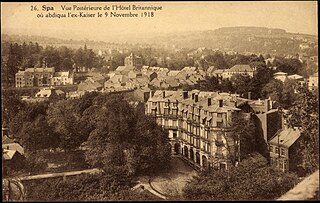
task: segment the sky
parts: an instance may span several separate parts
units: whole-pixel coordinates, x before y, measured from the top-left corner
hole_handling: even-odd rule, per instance
[[[207,1],[199,2],[194,1],[180,2],[171,1],[173,2],[125,2],[119,3],[101,2],[97,3],[91,2],[72,3],[56,2],[41,2],[13,3],[9,2],[5,3],[1,3],[1,33],[31,35],[41,35],[66,39],[83,39],[109,41],[129,38],[135,36],[151,36],[156,34],[177,33],[181,33],[193,31],[198,31],[213,30],[221,27],[244,26],[253,26],[285,29],[288,32],[310,34],[317,35],[318,26],[317,15],[317,1],[311,1],[302,2],[292,1],[278,1],[234,2],[230,1],[220,2]],[[79,18],[38,18],[37,14],[41,13],[45,14],[49,12],[40,11],[43,5],[54,7],[54,11],[50,11],[50,13],[67,14],[67,11],[62,11],[61,5],[94,6],[103,6],[121,5],[126,6],[131,5],[152,6],[162,6],[162,10],[154,12],[154,17],[123,18],[117,17],[110,18],[110,12],[123,13],[131,12],[140,14],[144,11],[123,11],[109,10],[109,17]],[[31,6],[37,6],[39,11],[31,11]],[[79,13],[79,11],[70,11],[74,13]],[[83,11],[93,13],[97,11]],[[102,14],[107,11],[101,11]]]

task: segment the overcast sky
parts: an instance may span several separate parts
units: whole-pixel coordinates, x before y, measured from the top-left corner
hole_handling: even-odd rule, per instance
[[[50,19],[46,18],[37,18],[37,13],[30,10],[32,5],[36,5],[40,10],[42,5],[55,6],[55,13],[67,13],[61,10],[60,5],[78,5],[103,6],[112,4],[107,2],[103,3],[84,2],[78,3],[65,3],[61,2],[57,3],[45,3],[41,2],[31,3],[1,3],[1,33],[36,35],[42,35],[70,39],[86,39],[109,41],[115,40],[121,38],[126,38],[132,35],[142,35],[149,36],[155,33],[170,33],[205,30],[213,30],[221,27],[240,26],[254,26],[276,28],[284,29],[288,32],[311,34],[317,35],[317,29],[318,25],[317,16],[317,2],[286,2],[282,1],[278,2],[273,1],[269,2],[209,2],[137,2],[133,3],[127,2],[113,4],[122,5],[162,6],[163,10],[155,12],[154,18],[96,18],[54,18]]]

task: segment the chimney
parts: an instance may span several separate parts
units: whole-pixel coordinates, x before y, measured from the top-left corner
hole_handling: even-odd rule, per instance
[[[269,108],[272,109],[273,107],[273,102],[270,97],[268,98],[269,102]]]
[[[198,94],[195,94],[194,99],[195,102],[198,102]]]
[[[165,98],[165,91],[161,92],[163,93],[163,98]]]
[[[188,91],[183,91],[183,99],[187,99],[188,97]]]
[[[194,100],[194,97],[195,93],[192,93],[192,100]]]
[[[211,102],[212,102],[211,98],[208,98],[208,106],[211,106]]]
[[[219,107],[223,107],[223,100],[221,98],[219,101]]]
[[[267,99],[265,101],[265,106],[266,112],[270,110],[270,101],[271,100]]]
[[[251,100],[251,92],[248,92],[248,99]]]

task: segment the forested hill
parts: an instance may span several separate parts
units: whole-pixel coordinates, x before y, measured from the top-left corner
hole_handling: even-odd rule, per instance
[[[62,46],[66,46],[70,48],[74,48],[77,49],[84,46],[85,43],[88,47],[94,47],[94,49],[98,50],[106,47],[106,46],[110,47],[118,45],[115,43],[108,43],[101,41],[88,40],[88,39],[83,40],[63,39],[56,38],[52,37],[43,36],[15,35],[1,34],[1,41],[2,43],[7,42],[11,42],[21,44],[25,42],[27,43],[32,42],[36,42],[40,45],[45,47],[46,46],[54,46],[58,47]]]
[[[246,52],[259,53],[282,54],[286,55],[289,54],[293,55],[297,53],[305,53],[309,55],[316,55],[318,42],[317,36],[297,33],[289,33],[282,29],[274,29],[262,27],[227,27],[214,30],[194,32],[195,33],[187,33],[179,35],[173,35],[165,37],[158,37],[157,41],[174,44],[178,47],[193,48],[203,47],[223,50],[228,51],[234,51],[242,53]]]
[[[147,34],[144,36],[134,36],[126,37],[126,41],[108,41],[104,42],[100,41],[87,40],[58,39],[50,37],[36,36],[30,36],[10,35],[2,34],[2,42],[7,41],[21,43],[30,41],[37,42],[41,45],[66,46],[74,48],[78,48],[86,44],[91,48],[95,50],[102,50],[107,47],[112,48],[126,45],[126,49],[130,47],[128,43],[144,45],[149,44],[156,46],[164,45],[166,47],[187,48],[195,48],[204,47],[214,49],[219,49],[225,51],[233,51],[241,53],[254,53],[282,55],[292,55],[304,53],[310,56],[318,55],[318,38],[314,35],[295,33],[289,33],[282,29],[269,28],[263,27],[248,27],[242,26],[240,27],[225,27],[214,30],[186,32],[184,33],[162,34],[158,33],[153,35]]]

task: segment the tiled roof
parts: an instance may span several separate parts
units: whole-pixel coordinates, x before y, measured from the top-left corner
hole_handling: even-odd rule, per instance
[[[4,160],[11,160],[12,159],[16,152],[16,150],[11,150],[3,149],[3,156]]]
[[[16,72],[16,75],[23,76],[25,72],[26,71],[21,71],[19,70],[17,74]]]
[[[2,148],[5,149],[10,150],[14,150],[18,152],[22,155],[24,155],[24,150],[22,146],[18,143],[11,143],[7,144],[2,144]]]
[[[176,70],[174,71],[172,70],[168,72],[167,75],[170,76],[175,76],[179,73],[181,72]]]
[[[226,112],[229,110],[236,110],[234,111],[241,110],[235,107],[234,108],[234,103],[235,102],[229,101],[233,99],[232,95],[227,94],[229,93],[224,94],[220,94],[212,92],[200,92],[198,98],[198,102],[194,102],[191,95],[192,91],[188,91],[188,97],[187,99],[183,99],[183,92],[181,91],[165,91],[165,96],[163,99],[163,91],[161,90],[157,90],[152,98],[149,98],[149,101],[174,101],[178,100],[180,104],[192,106],[202,106],[202,108],[209,111],[210,112]],[[223,99],[223,106],[219,108],[219,103],[218,101],[219,99]],[[208,97],[211,97],[212,101],[211,105],[209,107],[208,104]]]
[[[288,76],[289,79],[300,80],[298,79],[303,79],[303,76],[297,75],[299,74],[296,74]]]
[[[50,68],[28,68],[24,70],[27,72],[53,72],[56,70],[52,67]]]
[[[253,69],[248,65],[236,65],[232,67],[232,69],[231,67],[229,71],[232,72],[253,72]]]
[[[116,70],[116,71],[121,72],[128,72],[132,70],[134,70],[134,66],[119,66]]]
[[[271,144],[278,145],[278,139],[279,141],[279,145],[284,146],[288,148],[293,144],[295,143],[298,138],[299,138],[301,134],[299,129],[287,128],[284,129],[273,137],[269,142]]]

